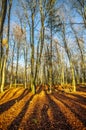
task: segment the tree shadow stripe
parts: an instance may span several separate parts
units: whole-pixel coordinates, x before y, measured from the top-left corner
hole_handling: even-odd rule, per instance
[[[30,101],[33,99],[34,95],[32,95],[28,101],[27,99],[27,101],[22,109],[22,110],[18,115],[7,128],[7,130],[13,130],[11,129],[15,130],[18,130],[19,127],[23,117],[24,117],[25,114],[29,106]]]
[[[10,106],[11,107],[16,103],[14,102],[19,101],[26,96],[29,92],[27,89],[25,89],[22,94],[18,97],[7,102],[0,105],[0,114],[4,113],[3,112],[8,110],[9,108],[10,110]]]
[[[65,116],[61,111],[59,105],[58,105],[51,99],[50,95],[47,95],[48,97],[49,102],[50,106],[51,108],[52,106],[52,111],[55,122],[54,123],[54,129],[55,129],[58,130],[56,129],[67,130],[72,130],[72,126],[68,123],[66,117]]]
[[[77,120],[78,118],[80,122],[85,126],[86,126],[86,120],[82,119],[78,113],[76,112],[75,111],[70,105],[69,107],[68,101],[67,103],[65,98],[65,101],[61,99],[61,96],[60,98],[55,96],[54,94],[54,97],[66,106],[70,111],[71,112],[75,115],[76,118],[77,116]]]

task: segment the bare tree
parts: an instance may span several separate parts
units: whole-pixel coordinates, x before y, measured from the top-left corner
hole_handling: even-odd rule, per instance
[[[81,69],[82,73],[82,83],[86,82],[85,81],[85,73],[84,69],[85,71],[84,67],[85,69],[85,63],[84,65],[85,62],[84,61],[83,48],[82,49],[81,44],[82,44],[84,43],[80,43],[84,41],[81,39],[81,41],[80,41],[80,37],[79,39],[78,37],[75,30],[74,29],[72,25],[71,26],[71,27],[73,31],[76,41],[77,44],[80,52],[81,58],[81,65],[82,71]]]
[[[9,5],[8,12],[8,27],[7,40],[6,40],[2,43],[5,43],[5,47],[6,51],[3,59],[3,64],[1,76],[2,76],[1,87],[1,92],[3,92],[5,81],[6,67],[7,60],[8,56],[9,46],[9,39],[10,25],[10,18],[11,12],[12,2],[13,1],[9,0],[9,4],[8,7]]]
[[[63,25],[62,36],[63,38],[65,50],[67,54],[69,61],[71,70],[72,80],[73,91],[76,91],[76,85],[75,76],[74,65],[72,61],[71,53],[68,47],[66,40],[65,27],[64,23]]]

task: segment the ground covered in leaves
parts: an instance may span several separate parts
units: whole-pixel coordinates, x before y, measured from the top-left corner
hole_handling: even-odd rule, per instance
[[[27,89],[21,88],[23,87],[20,87],[16,88],[12,88],[8,90],[7,89],[4,93],[0,94],[0,130],[86,130],[86,87],[84,87],[78,90],[77,92],[73,93],[66,93],[58,91],[55,91],[51,94],[50,94],[43,90],[39,88],[38,89],[36,95],[34,95]]]

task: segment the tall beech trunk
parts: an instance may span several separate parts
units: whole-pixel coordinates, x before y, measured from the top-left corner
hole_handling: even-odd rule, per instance
[[[38,76],[40,68],[41,63],[41,59],[43,50],[44,42],[44,30],[45,32],[44,25],[44,21],[45,19],[43,9],[42,0],[40,0],[39,3],[40,13],[41,27],[40,36],[39,40],[40,44],[38,42],[37,55],[37,60],[36,64],[35,77],[35,82],[36,80],[36,79]],[[38,54],[38,53],[40,49],[40,54]]]
[[[18,67],[19,67],[19,49],[20,49],[19,45],[17,46],[17,61],[16,62],[18,62],[16,63],[16,74],[15,74],[15,88],[17,83],[18,83]],[[18,43],[17,43],[18,44]]]
[[[32,24],[31,37],[31,89],[33,94],[37,93],[36,92],[36,90],[34,82],[34,13],[32,11],[32,18],[31,16],[32,20]]]
[[[3,55],[3,48],[2,48],[2,35],[3,35],[4,20],[5,21],[6,13],[7,12],[7,0],[2,0],[2,7],[1,7],[1,12],[0,12],[0,59],[2,58],[2,55]],[[1,60],[0,60],[1,61]],[[1,69],[1,68],[0,68]]]
[[[2,42],[3,32],[4,22],[6,17],[7,7],[7,0],[2,0],[2,5],[0,13],[0,84],[2,84],[1,81],[2,83],[2,79],[3,75],[2,77],[3,63],[4,65],[3,59],[4,61],[3,52]]]
[[[12,61],[11,72],[10,85],[10,89],[12,87],[13,81],[13,67],[14,55],[15,46],[15,42],[14,42],[12,54]]]
[[[65,25],[63,23],[63,32],[62,30],[63,35],[63,39],[66,53],[67,53],[70,65],[71,72],[72,80],[73,91],[75,92],[76,90],[76,86],[75,73],[74,66],[71,60],[71,54],[66,41],[65,30]]]
[[[8,44],[7,42],[6,44],[6,52],[4,57],[2,71],[2,76],[1,74],[2,78],[1,87],[1,92],[3,92],[5,83],[5,79],[6,71],[6,65],[8,57],[9,47],[9,40],[10,26],[10,17],[11,13],[12,1],[10,0],[7,2],[9,3],[8,14],[8,26],[7,39]]]
[[[25,44],[24,53],[24,57],[25,65],[24,76],[25,84],[25,88],[27,88],[27,50],[28,52],[27,48],[28,49],[26,45]]]
[[[50,56],[50,61],[49,64],[50,62],[49,67],[49,80],[50,90],[51,93],[52,89],[52,83],[53,85],[52,80],[52,19],[51,21],[50,34],[51,35],[50,38],[50,51],[49,58]]]
[[[80,45],[79,38],[78,38],[76,33],[73,27],[72,28],[72,24],[71,27],[74,33],[77,44],[80,51],[81,59],[81,63],[82,75],[82,83],[86,82],[85,81],[85,63],[84,59],[83,50]]]

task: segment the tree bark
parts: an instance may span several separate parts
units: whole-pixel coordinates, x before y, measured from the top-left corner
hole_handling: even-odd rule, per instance
[[[3,62],[3,51],[2,42],[3,32],[4,22],[6,17],[7,7],[7,0],[2,0],[2,8],[0,14],[0,74],[2,77],[2,68],[4,63]],[[2,81],[2,78],[0,78],[0,85]]]

